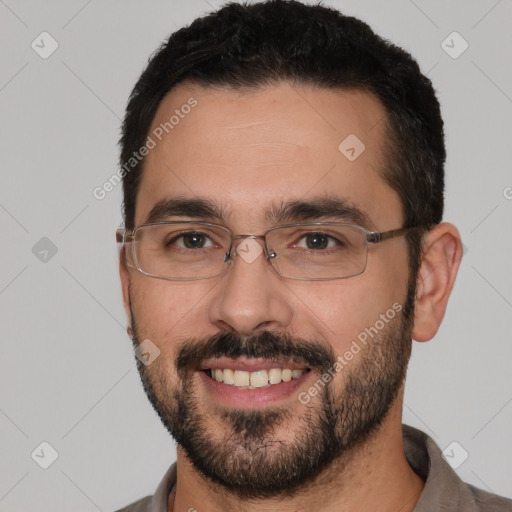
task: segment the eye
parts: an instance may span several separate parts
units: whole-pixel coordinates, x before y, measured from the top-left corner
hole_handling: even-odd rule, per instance
[[[175,245],[180,248],[185,249],[201,249],[209,247],[213,247],[213,244],[208,246],[204,245],[209,241],[212,242],[209,236],[203,233],[199,232],[189,232],[187,233],[182,233],[177,236],[175,236],[171,239],[164,245],[168,246]],[[180,239],[180,243],[176,242]]]
[[[303,248],[316,250],[331,249],[335,247],[343,247],[346,245],[339,240],[325,233],[319,232],[312,232],[301,235],[301,239],[305,240],[305,245],[294,244],[295,247],[303,247]]]

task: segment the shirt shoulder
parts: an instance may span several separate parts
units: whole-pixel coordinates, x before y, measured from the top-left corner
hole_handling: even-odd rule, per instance
[[[512,512],[512,500],[504,497],[493,494],[466,483],[466,488],[472,499],[474,501],[476,510],[480,512]]]
[[[147,496],[123,508],[116,511],[117,512],[149,512],[152,498],[152,496]]]
[[[423,432],[407,425],[403,425],[404,451],[409,464],[416,473],[424,479],[425,485],[414,512],[450,511],[457,512],[512,512],[512,500],[491,493],[464,482],[460,478],[444,458],[441,450],[431,438]]]

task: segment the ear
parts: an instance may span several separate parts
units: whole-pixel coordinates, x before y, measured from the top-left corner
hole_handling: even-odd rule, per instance
[[[437,225],[430,231],[424,235],[422,260],[418,275],[415,305],[414,325],[412,333],[412,338],[417,341],[427,341],[433,338],[437,332],[445,314],[448,300],[453,288],[462,257],[463,251],[460,235],[456,227],[450,223],[443,222]]]
[[[128,322],[128,326],[132,325],[131,311],[130,304],[130,293],[131,279],[130,268],[126,265],[125,252],[126,248],[118,250],[119,262],[119,270],[122,290],[123,304],[127,316]]]

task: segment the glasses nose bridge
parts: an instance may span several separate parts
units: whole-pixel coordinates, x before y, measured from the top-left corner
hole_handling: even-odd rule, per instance
[[[266,242],[266,235],[253,235],[247,234],[249,235],[240,235],[232,236],[230,246],[225,258],[224,262],[226,262],[233,259],[234,253],[236,253],[236,249],[234,250],[235,244],[238,248],[239,243],[236,242],[241,241],[247,239],[262,240],[263,242],[262,246],[264,253],[265,258],[268,260],[271,255],[269,254]]]
[[[240,235],[232,236],[232,240],[241,239],[251,238],[254,239],[265,239],[265,235],[253,235],[247,234],[249,235]]]

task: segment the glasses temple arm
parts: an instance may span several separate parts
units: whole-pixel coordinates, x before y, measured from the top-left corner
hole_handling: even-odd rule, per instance
[[[409,228],[402,228],[379,233],[375,232],[369,233],[367,238],[368,242],[373,243],[377,243],[393,238],[401,236],[409,232],[409,231],[413,231],[419,229],[419,227],[413,227]]]

